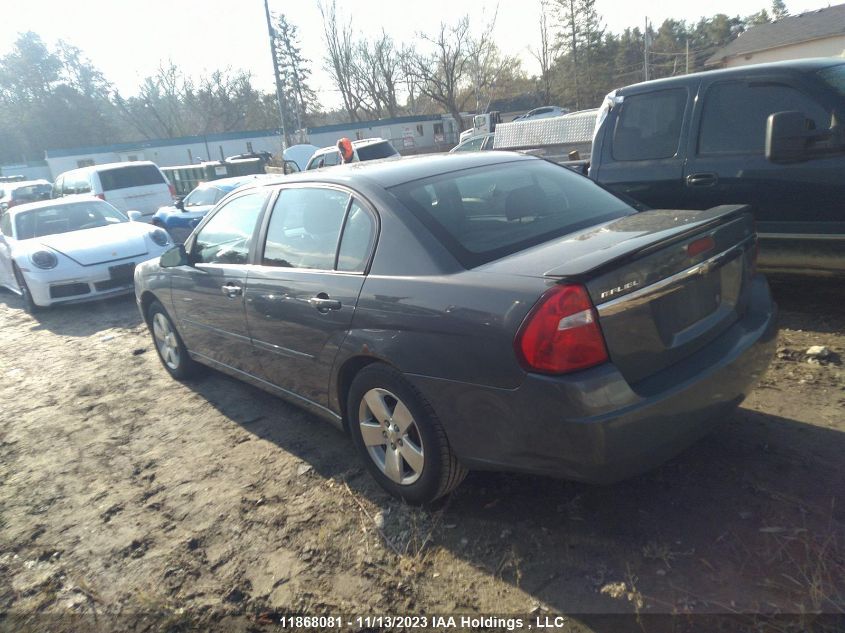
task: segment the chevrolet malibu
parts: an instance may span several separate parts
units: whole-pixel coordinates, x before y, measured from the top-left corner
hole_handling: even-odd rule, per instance
[[[344,428],[375,479],[390,492],[413,503],[429,502],[456,488],[469,469],[520,471],[606,484],[648,469],[681,451],[740,403],[769,364],[776,334],[775,311],[765,278],[755,273],[756,236],[746,207],[724,206],[702,211],[654,210],[639,212],[579,174],[537,158],[498,152],[419,157],[392,162],[351,164],[240,189],[222,200],[182,245],[135,269],[136,298],[165,369],[178,380],[189,376],[200,362],[277,394]]]
[[[20,295],[27,310],[63,303],[83,301],[132,292],[133,272],[136,262],[160,255],[172,245],[166,232],[146,224],[133,222],[110,204],[93,197],[70,197],[15,206],[0,217],[0,284]]]

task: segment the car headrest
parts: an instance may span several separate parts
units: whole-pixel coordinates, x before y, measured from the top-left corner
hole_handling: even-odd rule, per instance
[[[513,190],[508,193],[505,203],[505,212],[508,220],[513,220],[528,217],[542,216],[548,214],[548,199],[544,191],[539,186],[524,186]]]

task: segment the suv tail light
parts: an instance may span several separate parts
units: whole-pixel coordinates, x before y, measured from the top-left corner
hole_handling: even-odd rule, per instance
[[[177,193],[174,185],[169,183],[168,182],[168,186],[171,197],[175,199],[177,197]]]
[[[597,315],[587,292],[583,285],[557,285],[545,293],[524,320],[514,342],[517,355],[524,366],[530,371],[553,374],[568,373],[602,364],[608,360],[607,349],[597,321]]]
[[[96,197],[104,201],[106,200],[105,195],[104,193],[99,193],[95,195],[97,196]]]

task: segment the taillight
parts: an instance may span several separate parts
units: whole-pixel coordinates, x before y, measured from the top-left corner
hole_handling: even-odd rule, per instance
[[[709,251],[715,249],[715,239],[711,236],[705,236],[707,237],[700,238],[689,243],[686,248],[688,256],[692,258],[698,255]]]
[[[105,195],[104,193],[99,193],[95,195],[97,196],[96,197],[104,201],[106,200]]]
[[[7,209],[15,206],[19,203],[16,200],[12,199],[11,198],[7,204]]]
[[[607,349],[597,321],[597,315],[585,288],[580,285],[558,285],[545,293],[524,320],[515,339],[515,349],[522,364],[531,371],[554,374],[566,373],[584,369],[604,363],[608,360]]]
[[[168,187],[170,192],[171,197],[175,199],[177,196],[175,188],[176,187],[172,184],[168,183]]]

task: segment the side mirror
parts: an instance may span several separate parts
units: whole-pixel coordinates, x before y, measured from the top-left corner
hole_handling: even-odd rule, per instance
[[[813,121],[806,117],[804,113],[796,111],[785,111],[771,114],[767,119],[765,145],[765,156],[770,162],[781,163],[798,162],[830,153],[832,148],[829,144],[824,142],[832,138],[831,130],[817,130]]]
[[[184,202],[183,198],[178,200],[174,202],[174,207],[182,211],[184,211]]]
[[[179,244],[162,254],[159,260],[159,265],[163,268],[183,266],[188,265],[188,259],[184,244]]]
[[[127,217],[128,215],[130,221],[133,221],[138,222],[142,221],[142,216],[141,212],[134,210],[129,210],[131,211],[127,211]]]

